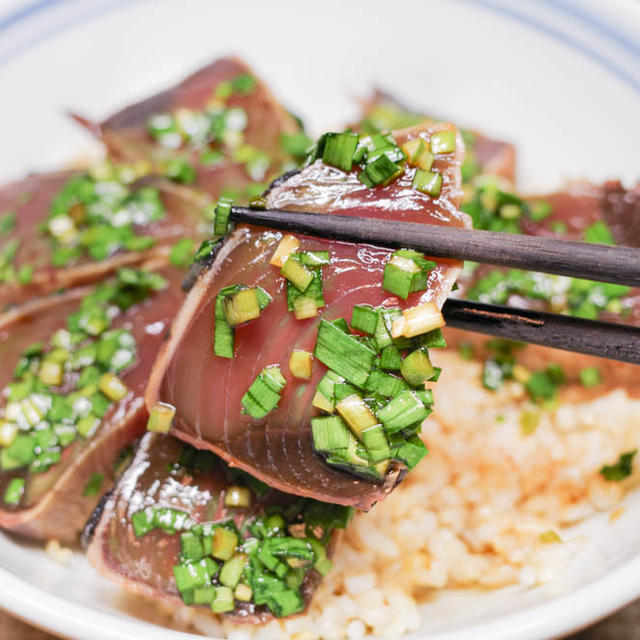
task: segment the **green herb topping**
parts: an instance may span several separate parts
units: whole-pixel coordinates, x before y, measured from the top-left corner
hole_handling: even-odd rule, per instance
[[[436,199],[440,194],[443,179],[441,173],[430,170],[435,158],[435,154],[445,154],[455,150],[455,132],[451,130],[438,131],[432,134],[431,141],[421,138],[416,138],[399,147],[391,133],[377,132],[365,137],[348,130],[341,133],[330,132],[323,135],[309,153],[306,161],[307,165],[319,159],[326,164],[346,172],[352,171],[355,166],[359,167],[358,179],[369,188],[388,185],[404,173],[408,168],[416,167],[413,179],[413,187]]]
[[[424,389],[424,382],[438,380],[440,370],[431,364],[428,349],[446,346],[439,329],[411,338],[392,338],[391,326],[403,314],[399,308],[375,308],[365,305],[356,305],[353,310],[351,328],[341,319],[331,322],[320,320],[314,357],[330,369],[318,383],[312,404],[326,415],[312,418],[311,425],[314,448],[329,464],[375,480],[382,480],[394,460],[412,469],[428,451],[418,436],[423,420],[432,412],[433,398],[431,392]]]
[[[13,381],[2,391],[7,403],[0,409],[0,468],[5,471],[26,469],[27,473],[42,473],[60,461],[63,450],[79,438],[87,439],[94,435],[106,413],[129,393],[121,377],[136,362],[137,344],[130,330],[112,328],[113,322],[124,310],[166,286],[166,281],[157,274],[122,268],[114,281],[99,286],[81,302],[79,310],[68,317],[67,326],[56,331],[47,343],[37,343],[24,350],[14,371]]]
[[[216,298],[214,314],[214,355],[233,359],[234,351],[234,327],[238,325],[258,318],[262,312],[272,300],[271,296],[259,286],[251,288],[238,284],[222,288]]]
[[[615,464],[603,466],[600,470],[600,473],[606,481],[621,481],[630,476],[632,472],[632,463],[638,449],[634,449],[634,450],[621,454],[618,460]]]
[[[235,472],[236,484],[229,484],[224,493],[224,506],[237,516],[228,515],[216,522],[196,522],[184,511],[159,505],[149,506],[132,514],[131,523],[135,536],[139,538],[157,530],[180,538],[180,553],[173,568],[175,583],[185,604],[207,606],[217,613],[230,612],[246,603],[264,608],[277,617],[285,617],[302,611],[305,607],[302,590],[303,584],[312,571],[326,576],[331,567],[327,547],[336,528],[345,528],[352,514],[350,508],[303,499],[298,499],[284,506],[268,503],[262,508],[261,501],[270,491],[268,487],[240,472]],[[174,475],[205,470],[217,463],[210,452],[197,452],[189,447],[172,470]]]
[[[152,247],[156,242],[153,237],[138,234],[137,228],[164,219],[166,212],[158,189],[148,186],[133,188],[124,181],[114,168],[107,173],[101,171],[98,178],[88,174],[72,177],[52,200],[45,231],[52,243],[52,264],[56,267],[65,266],[85,255],[97,260],[103,260],[122,250],[139,251]]]

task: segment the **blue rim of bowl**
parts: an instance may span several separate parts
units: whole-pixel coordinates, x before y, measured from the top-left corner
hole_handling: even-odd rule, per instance
[[[71,0],[36,0],[11,12],[0,18],[0,36],[5,32],[39,15],[65,4],[82,7],[81,13],[70,16],[59,24],[46,30],[32,38],[23,41],[0,57],[0,67],[39,43],[76,25],[96,17],[130,5],[133,0],[104,0],[79,5]],[[554,25],[523,11],[519,3],[496,0],[463,0],[466,2],[520,23],[561,43],[602,66],[633,89],[636,93],[640,93],[640,78],[630,73],[615,62],[595,49],[581,42]],[[626,56],[630,56],[640,63],[640,47],[633,39],[592,13],[585,6],[580,7],[570,0],[539,0],[539,4],[550,10],[557,15],[562,14],[598,34],[603,40],[619,49],[624,50]]]

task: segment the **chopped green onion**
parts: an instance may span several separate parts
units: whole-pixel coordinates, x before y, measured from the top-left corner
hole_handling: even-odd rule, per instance
[[[531,208],[529,215],[530,219],[534,221],[539,222],[548,217],[552,213],[553,209],[550,203],[543,201],[538,201],[538,202],[530,204]]]
[[[101,376],[98,382],[98,387],[106,397],[115,402],[122,400],[127,395],[129,391],[122,381],[116,376],[110,373],[108,373]]]
[[[260,419],[266,416],[278,406],[281,397],[281,393],[286,384],[286,380],[282,375],[277,365],[272,365],[262,370],[242,398],[241,403],[245,412],[255,419]]]
[[[50,386],[60,386],[62,383],[64,374],[62,365],[59,363],[45,360],[42,364],[39,373],[39,377],[43,384]]]
[[[350,382],[358,386],[363,386],[368,377],[375,358],[375,352],[359,342],[355,337],[346,334],[334,325],[321,319],[315,349],[315,356],[318,360]]]
[[[315,267],[329,265],[330,263],[330,258],[329,251],[320,250],[318,251],[303,251],[299,252],[298,257],[301,263],[306,266]]]
[[[312,402],[313,406],[318,408],[328,413],[332,413],[335,408],[335,390],[336,384],[344,382],[344,379],[331,371],[328,371],[319,382]]]
[[[379,424],[374,425],[366,428],[360,434],[361,439],[365,446],[368,455],[372,462],[379,462],[388,459],[391,453],[388,440],[383,427]]]
[[[402,357],[400,352],[395,345],[392,344],[381,349],[381,353],[379,365],[381,369],[396,371],[400,370],[402,362]]]
[[[429,415],[430,411],[424,404],[417,393],[413,391],[403,391],[395,397],[381,409],[377,413],[378,418],[388,433],[395,433],[412,425],[412,424],[421,422]]]
[[[303,611],[305,607],[304,601],[299,591],[297,590],[288,589],[283,591],[276,592],[269,595],[267,601],[267,605],[274,615],[278,617],[285,617]]]
[[[170,253],[169,260],[170,264],[177,267],[186,267],[191,263],[195,248],[195,242],[190,238],[182,238],[173,245]]]
[[[0,420],[0,447],[6,448],[10,446],[18,433],[19,429],[17,425],[4,420]]]
[[[240,581],[247,558],[242,554],[237,554],[225,562],[219,574],[219,580],[222,585],[232,588],[235,588]]]
[[[290,255],[298,251],[300,244],[299,240],[294,235],[285,235],[280,241],[273,255],[270,260],[270,264],[274,266],[282,267],[288,259]]]
[[[600,372],[598,368],[594,366],[582,369],[579,374],[581,383],[584,387],[589,388],[595,387],[601,383],[602,379]]]
[[[225,298],[223,302],[224,313],[228,324],[232,328],[255,319],[259,317],[263,309],[268,305],[272,298],[264,289],[254,288],[243,289],[232,295]],[[260,304],[259,293],[261,298],[263,304]]]
[[[402,379],[379,370],[373,370],[365,384],[365,389],[373,394],[386,398],[391,398],[407,388],[406,382]]]
[[[325,144],[322,157],[324,163],[330,165],[347,172],[351,171],[352,167],[352,159],[358,145],[359,137],[356,133],[344,132],[342,133],[327,133],[325,139]]]
[[[290,255],[279,272],[296,287],[299,291],[304,292],[311,283],[314,277],[314,273],[302,264],[295,255]]]
[[[306,351],[298,349],[292,351],[289,361],[289,368],[292,375],[296,378],[307,380],[311,379],[312,367],[312,354]]]
[[[345,421],[353,433],[360,439],[362,439],[362,432],[367,429],[376,425],[378,421],[364,401],[356,394],[352,394],[343,399],[336,405],[336,409],[340,415]]]
[[[77,423],[76,427],[79,435],[85,438],[91,437],[96,431],[100,425],[100,419],[91,413],[86,416],[80,419]]]
[[[602,220],[598,220],[584,230],[583,235],[585,242],[610,245],[614,245],[616,244],[611,231],[607,224]]]
[[[36,440],[35,435],[19,433],[13,440],[10,446],[2,450],[2,455],[8,457],[6,461],[3,458],[2,465],[3,470],[10,470],[10,466],[6,466],[5,462],[15,461],[18,467],[28,465],[35,457]]]
[[[615,464],[603,466],[600,470],[600,473],[606,481],[621,481],[630,476],[632,472],[632,465],[633,459],[637,453],[637,449],[621,454],[618,460]]]
[[[357,305],[353,307],[351,322],[351,327],[356,330],[364,333],[370,335],[374,334],[375,332],[379,314],[371,307],[367,305]]]
[[[296,319],[302,320],[314,317],[317,315],[318,304],[315,298],[304,296],[296,298],[293,302],[293,309]]]
[[[298,133],[292,134],[282,133],[279,140],[281,150],[285,153],[293,156],[297,158],[304,158],[308,152],[313,143],[313,142],[303,131]]]
[[[250,602],[253,597],[253,590],[247,584],[243,583],[239,583],[236,587],[234,593],[235,599],[244,602]]]
[[[228,486],[225,493],[224,504],[226,507],[243,508],[247,508],[251,506],[252,495],[250,489],[246,487],[236,486]]]
[[[82,495],[86,497],[92,497],[96,496],[100,494],[100,490],[104,480],[104,473],[93,473],[90,477],[85,487]]]
[[[445,130],[443,131],[439,131],[432,134],[430,140],[431,151],[435,154],[448,153],[455,151],[456,147],[456,136],[454,130]]]
[[[392,161],[384,154],[379,156],[374,160],[366,165],[366,166],[358,175],[359,180],[369,188],[380,185],[384,186],[392,181],[403,173],[403,168]]]
[[[7,504],[15,505],[19,504],[24,493],[25,482],[25,478],[13,478],[8,485],[4,495],[4,502]]]
[[[224,302],[226,297],[221,291],[216,298],[214,313],[214,354],[220,357],[233,358],[234,352],[234,331],[228,324],[224,310]]]
[[[325,453],[332,453],[347,449],[351,440],[350,432],[343,420],[338,416],[329,416],[325,417],[316,417],[311,420],[313,442],[315,451]]]
[[[225,586],[220,586],[214,588],[214,598],[211,604],[211,608],[214,613],[222,613],[232,611],[235,607],[235,602],[232,589]]]
[[[411,140],[402,145],[402,149],[407,157],[409,164],[425,171],[430,171],[434,161],[434,156],[429,149],[429,143],[419,137]]]
[[[432,171],[425,171],[421,169],[417,169],[413,179],[412,186],[419,191],[429,195],[434,198],[438,198],[440,194],[443,180],[440,173]]]
[[[428,452],[427,448],[420,438],[415,434],[407,439],[400,438],[399,444],[392,447],[392,452],[391,456],[396,459],[400,460],[406,464],[409,470],[413,469],[424,457]]]
[[[426,260],[417,252],[406,250],[401,250],[393,253],[389,261],[385,266],[383,277],[383,289],[384,289],[406,300],[410,293],[426,290],[429,270],[435,267],[435,263]]]
[[[401,316],[393,321],[391,332],[392,338],[398,338],[403,336],[409,338],[429,332],[444,326],[445,322],[442,314],[435,303],[431,302],[427,302],[404,310]]]
[[[214,227],[213,231],[214,235],[227,235],[229,232],[229,219],[233,202],[234,201],[228,198],[221,197],[218,202],[215,210]]]
[[[157,433],[167,433],[171,430],[172,423],[176,413],[176,408],[167,403],[157,402],[151,410],[146,430]]]
[[[422,385],[433,377],[435,372],[430,360],[428,353],[425,349],[417,349],[409,354],[403,359],[400,370],[403,377],[410,385],[416,387]]]
[[[239,541],[238,536],[231,530],[221,526],[217,526],[214,530],[211,545],[211,554],[214,558],[225,561],[229,560],[234,554]]]
[[[15,211],[4,211],[0,216],[0,235],[6,235],[10,233],[14,230],[16,222],[17,215]]]

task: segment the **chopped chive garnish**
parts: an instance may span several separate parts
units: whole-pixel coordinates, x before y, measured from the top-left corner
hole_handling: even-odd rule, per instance
[[[298,349],[292,351],[289,361],[289,367],[292,375],[296,378],[307,380],[311,379],[312,367],[312,354],[306,351]]]
[[[172,158],[166,164],[164,172],[168,178],[177,182],[185,184],[192,184],[195,182],[197,175],[195,169],[186,158]]]
[[[439,197],[443,181],[440,173],[432,171],[425,171],[421,169],[417,169],[414,176],[412,184],[415,189],[429,195],[434,198]]]
[[[215,587],[214,592],[213,600],[211,604],[211,608],[214,613],[222,613],[232,611],[235,607],[235,602],[233,592],[229,587],[223,586]]]
[[[85,487],[83,492],[83,496],[87,497],[91,497],[99,495],[104,479],[104,474],[100,473],[93,473],[90,477]]]
[[[270,264],[275,266],[282,267],[291,254],[295,253],[298,251],[300,244],[299,240],[293,235],[285,235],[280,241],[275,251],[270,260]]]
[[[311,283],[314,278],[314,272],[304,266],[298,258],[294,255],[290,255],[282,267],[280,273],[300,291],[305,292],[307,288]]]
[[[286,384],[286,380],[282,375],[277,365],[272,365],[262,370],[243,397],[241,401],[244,412],[256,419],[260,419],[266,416],[278,406],[281,397],[281,393]]]
[[[391,345],[384,347],[381,351],[379,366],[384,370],[399,371],[401,367],[402,359],[400,351],[395,345],[391,344]]]
[[[353,307],[351,322],[351,327],[356,330],[364,333],[370,335],[374,334],[375,332],[378,321],[378,312],[368,305],[357,305]]]
[[[115,402],[122,400],[129,392],[128,388],[122,382],[118,377],[110,373],[108,373],[101,376],[98,382],[98,387],[106,397]]]
[[[429,415],[430,411],[421,400],[419,395],[413,391],[403,391],[377,412],[377,416],[387,432],[391,434],[406,428],[416,423],[421,422]]]
[[[597,386],[601,383],[602,379],[600,372],[598,368],[594,366],[595,367],[588,367],[581,370],[579,374],[581,383],[584,387],[589,388]]]
[[[435,154],[448,153],[455,151],[456,147],[456,136],[454,130],[445,130],[443,131],[439,131],[432,134],[430,140],[431,151]]]
[[[218,202],[215,209],[214,227],[213,230],[214,235],[227,235],[229,232],[229,219],[233,202],[230,198],[221,197]]]
[[[429,143],[421,138],[415,138],[402,145],[402,148],[407,157],[409,164],[425,171],[429,171],[434,163],[434,156],[429,149]]]
[[[611,465],[605,465],[600,469],[600,473],[606,481],[621,481],[630,476],[632,472],[632,466],[633,460],[637,452],[637,449],[621,454],[617,462]]]
[[[4,211],[0,216],[0,235],[7,235],[13,231],[15,227],[16,223],[16,219],[17,215],[15,211]]]
[[[151,410],[146,430],[157,433],[168,433],[171,428],[173,420],[175,416],[176,410],[172,405],[158,401]]]
[[[228,486],[225,495],[224,504],[228,507],[248,508],[251,504],[251,491],[248,487],[234,486]]]
[[[352,336],[346,334],[334,325],[321,319],[315,349],[315,356],[318,360],[353,384],[361,387],[366,382],[373,364],[375,353]]]
[[[324,163],[330,165],[347,172],[351,171],[352,167],[352,159],[358,145],[359,135],[349,132],[326,134],[325,143],[322,158]]]
[[[435,303],[431,302],[426,302],[414,307],[404,310],[401,316],[393,321],[391,332],[393,338],[405,337],[410,338],[435,330],[444,326],[445,322],[442,314]]]
[[[299,254],[299,259],[302,264],[306,266],[315,267],[329,265],[330,263],[330,258],[329,251],[323,251],[301,251]]]
[[[24,493],[25,483],[26,482],[24,478],[13,478],[8,485],[4,495],[4,502],[7,504],[15,505],[19,504]]]
[[[425,349],[417,349],[409,354],[403,359],[400,370],[403,377],[410,385],[416,387],[422,385],[433,377],[435,373],[434,368],[429,358],[428,353]]]
[[[415,434],[406,439],[399,438],[398,444],[392,446],[392,450],[391,457],[400,460],[405,463],[410,470],[414,468],[424,457],[428,452],[427,448],[420,438]]]
[[[316,451],[324,453],[332,453],[347,449],[351,440],[350,432],[345,423],[339,416],[316,417],[311,420],[312,433],[314,446]]]
[[[364,429],[360,435],[360,437],[366,449],[368,456],[372,462],[379,462],[388,459],[391,454],[388,440],[383,427],[379,423]]]
[[[239,582],[242,576],[245,564],[247,559],[245,555],[241,554],[236,554],[230,559],[226,561],[220,571],[219,580],[222,585],[235,589]]]
[[[195,242],[189,238],[181,238],[172,247],[169,258],[170,264],[177,267],[186,267],[191,263],[195,250]]]
[[[395,163],[386,155],[382,154],[372,161],[368,163],[362,171],[358,175],[359,180],[368,187],[372,188],[379,185],[383,186],[389,183],[403,173],[403,169]]]
[[[306,156],[312,146],[313,142],[304,132],[292,134],[282,133],[279,140],[282,151],[297,158],[302,159]]]
[[[317,315],[318,304],[316,299],[312,297],[300,296],[295,299],[292,304],[295,317],[299,320],[302,320],[314,317]]]
[[[585,242],[610,245],[615,245],[615,241],[608,225],[602,220],[598,220],[584,230],[583,235]]]
[[[211,555],[218,560],[227,561],[233,556],[239,541],[237,534],[230,530],[221,526],[219,526],[214,529],[211,545]]]
[[[411,293],[426,290],[429,271],[435,267],[435,263],[427,260],[417,252],[405,249],[394,252],[385,267],[383,277],[383,289],[384,289],[406,300]]]
[[[361,440],[363,431],[378,424],[378,421],[369,408],[359,395],[355,394],[351,394],[337,403],[336,410],[347,424],[353,433]]]
[[[236,293],[225,298],[223,302],[224,313],[227,322],[230,327],[235,327],[246,322],[253,320],[259,317],[262,311],[270,302],[272,298],[264,289],[258,287],[252,288],[242,289]]]

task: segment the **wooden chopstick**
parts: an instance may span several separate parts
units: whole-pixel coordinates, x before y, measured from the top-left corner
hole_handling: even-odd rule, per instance
[[[522,342],[531,343],[640,365],[640,328],[632,326],[590,320],[557,314],[527,310],[504,306],[485,304],[450,298],[445,303],[442,310],[448,326]]]
[[[232,207],[230,217],[234,221],[342,241],[368,244],[392,248],[411,248],[433,257],[451,258],[606,282],[640,287],[640,249],[560,240],[552,238],[474,230],[438,225],[337,215],[277,210],[259,210],[242,207]]]

